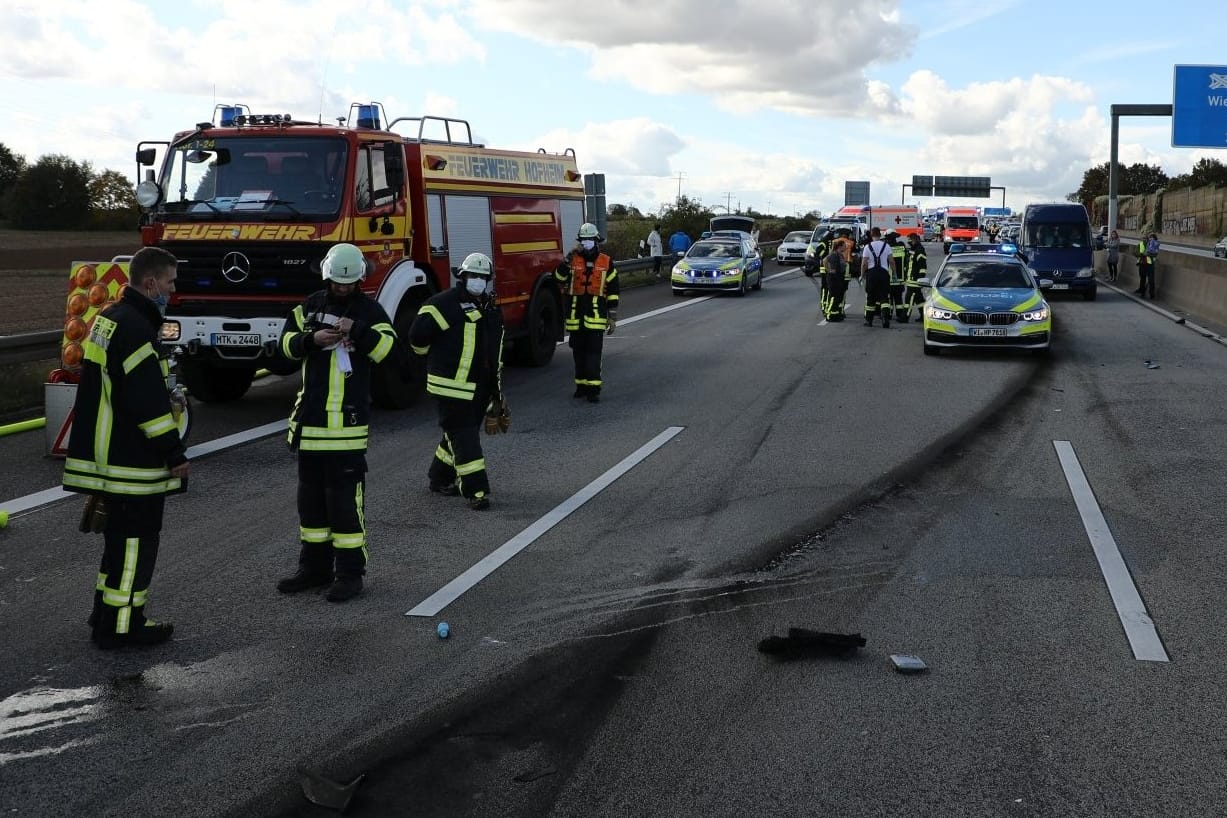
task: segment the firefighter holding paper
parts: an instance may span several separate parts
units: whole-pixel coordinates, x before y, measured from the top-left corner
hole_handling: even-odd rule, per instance
[[[302,385],[289,421],[288,445],[299,454],[297,501],[301,546],[297,572],[278,581],[277,590],[287,594],[328,585],[326,597],[329,602],[345,602],[361,593],[368,554],[364,515],[364,501],[371,376],[373,365],[402,352],[385,309],[358,288],[367,268],[363,253],[351,243],[332,246],[320,266],[326,287],[308,297],[288,318],[279,343],[283,356],[302,363]]]

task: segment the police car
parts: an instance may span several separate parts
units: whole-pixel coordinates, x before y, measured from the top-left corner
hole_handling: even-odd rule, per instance
[[[742,296],[750,289],[758,290],[762,288],[763,278],[763,264],[761,255],[747,234],[746,238],[715,236],[695,243],[674,267],[671,273],[671,283],[673,294],[681,298],[688,291],[709,290],[730,291]]]
[[[972,244],[954,243],[935,276],[918,279],[927,296],[923,310],[924,354],[935,355],[945,348],[978,347],[1029,349],[1041,355],[1049,349],[1052,330],[1052,310],[1040,291],[1051,287],[1053,282],[1047,279],[1037,280],[1035,273],[1022,261],[1015,246],[1007,244]]]

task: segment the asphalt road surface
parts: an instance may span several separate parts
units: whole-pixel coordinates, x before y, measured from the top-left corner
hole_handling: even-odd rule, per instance
[[[76,499],[17,515],[0,537],[0,815],[329,815],[303,798],[302,769],[345,783],[363,775],[347,814],[431,816],[752,815],[1132,816],[1216,814],[1224,798],[1220,682],[1225,571],[1222,396],[1227,350],[1104,285],[1098,301],[1058,300],[1055,350],[1049,359],[1007,353],[922,355],[919,325],[823,324],[810,280],[774,267],[763,289],[744,298],[674,299],[662,285],[626,293],[618,334],[607,340],[602,403],[574,402],[567,347],[545,369],[508,369],[512,433],[484,440],[494,493],[487,513],[426,491],[425,470],[438,437],[430,404],[374,416],[366,517],[372,550],[365,593],[338,607],[313,594],[284,598],[272,587],[297,556],[293,459],[275,435],[196,459],[190,494],[170,501],[149,613],[177,623],[174,641],[146,652],[97,653],[85,628],[99,541],[75,532]],[[237,405],[200,408],[193,443],[282,419],[295,390],[293,378],[267,380]],[[40,436],[0,439],[2,496],[16,498],[57,484],[59,466],[42,458]],[[863,635],[867,644],[850,656],[777,659],[757,651],[759,640],[794,627]],[[890,654],[918,655],[929,667],[919,676],[895,672]]]

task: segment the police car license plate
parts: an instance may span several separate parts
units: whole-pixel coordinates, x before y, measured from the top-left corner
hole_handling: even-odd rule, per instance
[[[1052,285],[1052,289],[1057,290],[1066,290],[1070,289],[1070,285],[1066,283],[1055,283]]]
[[[212,346],[259,346],[262,342],[261,335],[253,333],[249,334],[237,333],[212,333],[211,338]]]
[[[1008,334],[1005,328],[970,328],[970,335],[975,336],[1004,337]]]

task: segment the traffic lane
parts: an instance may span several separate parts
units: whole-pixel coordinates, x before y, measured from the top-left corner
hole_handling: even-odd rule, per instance
[[[1217,652],[1204,634],[1222,632],[1227,561],[1221,554],[1223,441],[1205,418],[1218,416],[1213,387],[1223,381],[1224,355],[1213,345],[1140,312],[1124,298],[1067,309],[1058,359],[1007,409],[908,487],[816,534],[766,589],[760,574],[661,612],[655,641],[618,670],[622,680],[604,718],[566,749],[584,755],[539,814],[617,813],[645,803],[661,814],[796,814],[797,809],[841,815],[922,814],[963,815],[1003,814],[1012,807],[1033,814],[1205,814],[1213,803],[1203,784],[1219,777],[1217,748],[1226,720],[1218,704]],[[1057,439],[1071,441],[1172,658],[1170,665],[1135,660],[1052,446]],[[854,659],[777,664],[754,653],[756,640],[790,626],[865,634],[869,645]],[[1139,352],[1111,333],[1124,323],[1136,324],[1142,349],[1162,348],[1174,373],[1166,383],[1140,363]],[[1203,421],[1181,447],[1134,420],[1140,412],[1152,417],[1178,416],[1173,427]],[[918,653],[932,668],[926,677],[902,677],[889,668],[889,653]],[[1171,479],[1175,451],[1203,451],[1178,482]],[[526,770],[552,759],[517,758]],[[422,777],[439,770],[418,758]],[[534,703],[544,713],[561,703]]]
[[[405,763],[373,775],[371,798],[378,805],[403,803],[409,791],[436,807],[421,814],[447,814],[459,801],[429,802],[454,755],[444,748],[464,736],[485,761],[451,791],[482,791],[486,802],[517,805],[503,814],[653,813],[722,816],[815,813],[863,816],[909,812],[963,816],[990,814],[1207,814],[1216,801],[1204,784],[1219,777],[1217,749],[1225,722],[1218,700],[1216,643],[1204,634],[1222,632],[1226,566],[1221,552],[1223,451],[1214,396],[1226,363],[1221,349],[1137,309],[1127,298],[1066,308],[1058,357],[1011,405],[905,488],[863,508],[804,542],[784,569],[660,596],[631,633],[608,636],[590,657],[572,657],[557,683],[543,676],[529,688],[506,690],[498,708],[476,709]],[[1053,439],[1070,440],[1172,656],[1171,664],[1135,660],[1053,448]],[[755,652],[756,641],[794,626],[865,634],[868,645],[855,659],[777,663]],[[924,677],[900,677],[887,662],[892,651],[921,655],[932,668]],[[1190,438],[1164,439],[1163,427],[1129,421],[1141,413],[1163,418],[1176,411],[1175,431],[1203,421]],[[1172,481],[1173,453],[1191,448],[1210,453]],[[574,695],[591,697],[590,713],[555,727]],[[1161,349],[1169,364],[1147,370],[1138,356]],[[524,804],[525,778],[548,771]],[[1215,486],[1188,507],[1189,486]],[[1136,338],[1121,344],[1116,328],[1136,325]]]
[[[21,693],[34,677],[59,690],[118,686],[156,716],[128,720],[123,696],[104,696],[104,717],[88,725],[65,725],[35,738],[22,752],[45,753],[50,742],[94,741],[64,757],[41,755],[23,760],[21,784],[50,805],[64,802],[51,785],[70,761],[81,781],[68,806],[85,808],[113,795],[117,781],[108,761],[117,746],[164,759],[157,775],[120,773],[135,800],[169,788],[204,815],[250,792],[288,786],[296,760],[332,760],[339,751],[356,763],[391,730],[386,714],[427,713],[542,650],[632,606],[641,586],[768,554],[791,518],[818,516],[814,497],[838,496],[794,471],[790,502],[778,501],[772,481],[779,470],[757,461],[746,447],[793,450],[795,441],[772,440],[754,420],[730,425],[727,412],[747,403],[760,415],[796,409],[801,380],[781,369],[827,366],[811,352],[819,340],[810,284],[793,278],[745,299],[716,299],[671,313],[670,323],[639,322],[648,345],[635,357],[638,334],[609,338],[610,396],[627,389],[622,407],[610,397],[598,408],[570,401],[570,366],[557,364],[542,371],[508,370],[519,433],[488,440],[497,514],[473,515],[459,501],[426,493],[424,471],[438,436],[426,412],[397,413],[375,431],[367,515],[373,558],[368,591],[359,605],[336,608],[309,594],[289,601],[272,592],[273,579],[291,568],[294,559],[293,462],[279,441],[268,440],[219,455],[212,468],[199,470],[190,495],[172,500],[151,613],[181,622],[175,643],[158,653],[112,657],[90,650],[82,623],[97,555],[93,540],[70,533],[73,515],[65,503],[31,517],[6,552],[6,692]],[[725,456],[712,456],[698,443],[678,455],[666,473],[667,484],[648,471],[614,487],[633,494],[603,498],[601,514],[556,531],[567,543],[542,541],[541,573],[508,585],[504,571],[446,615],[471,641],[455,638],[441,650],[431,622],[408,621],[400,615],[412,604],[472,564],[682,413],[692,415],[718,431],[711,448],[731,447]],[[666,490],[683,486],[702,508],[718,512],[728,501],[730,463],[765,476],[732,494],[734,513],[711,525],[698,513],[661,533],[679,553],[665,554],[638,523],[656,513],[649,502],[674,508]],[[918,339],[878,329],[832,334],[831,352],[863,355],[864,337],[879,337],[921,361]],[[706,385],[716,344],[748,355],[758,381],[746,384],[727,374]],[[860,446],[849,433],[845,458],[881,474],[880,459],[899,456],[888,440]],[[800,424],[808,434],[793,435],[814,448],[812,405],[807,399]],[[210,734],[189,752],[179,752],[181,735],[203,731]],[[636,397],[632,383],[650,374],[658,389]],[[935,419],[950,421],[971,404],[965,397],[951,416],[934,410]],[[767,496],[770,504],[754,513],[754,492]],[[317,714],[323,712],[334,729],[321,733]],[[821,473],[825,462],[812,459],[800,464]],[[218,794],[215,782],[225,779],[236,787]],[[591,425],[594,410],[601,412],[600,436]],[[531,550],[507,566],[519,570]],[[857,385],[870,373],[862,362]],[[287,759],[286,745],[302,753]]]
[[[806,433],[784,443],[790,454],[825,443],[814,435],[813,394],[788,382],[772,387],[751,379],[733,389],[721,382],[694,396],[690,405],[714,407],[712,425],[721,431],[704,452],[686,448],[688,435],[699,426],[692,422],[685,432],[592,503],[577,512],[440,615],[453,626],[450,650],[467,634],[485,650],[501,651],[511,660],[525,647],[531,660],[515,666],[515,674],[532,680],[524,690],[502,683],[448,698],[449,708],[431,718],[408,723],[403,740],[380,747],[322,750],[340,780],[367,769],[359,760],[410,755],[417,770],[423,745],[437,738],[452,747],[446,767],[455,792],[471,793],[489,784],[469,754],[454,755],[455,740],[484,758],[489,748],[465,726],[490,709],[518,720],[547,687],[564,686],[573,713],[575,696],[586,697],[584,684],[563,685],[581,670],[612,667],[625,646],[618,634],[641,627],[640,610],[667,611],[675,597],[693,594],[733,599],[722,587],[728,564],[755,564],[794,546],[805,526],[789,531],[794,520],[831,515],[848,503],[841,480],[855,482],[858,467],[883,480],[877,457],[884,452],[896,457],[919,438],[911,427],[852,427],[843,441],[830,444],[829,458],[783,460],[805,486],[775,485],[782,468],[768,469],[766,482],[757,479],[755,456],[745,458],[747,443],[727,418],[736,415],[742,402],[776,404],[770,414],[802,413]],[[739,373],[771,373],[786,369],[791,360],[780,355],[780,348],[794,348],[814,367],[816,337],[806,334],[806,344],[784,343],[776,336],[746,347],[773,361],[733,367]],[[511,777],[505,762],[516,764],[516,773],[566,768],[558,753],[538,758],[538,746],[523,750],[532,737],[511,733],[506,739],[517,746],[513,758],[498,758],[497,770]],[[802,313],[798,321],[807,328],[818,325],[807,308],[809,284],[793,279],[791,287],[764,290]],[[680,325],[675,333],[645,338],[659,359],[672,357],[674,349],[702,349],[712,344],[677,344],[675,337],[697,338],[699,331]],[[916,417],[938,429],[967,408],[972,389],[960,392],[960,408],[953,410],[938,399]],[[560,465],[546,458],[540,468],[515,469],[516,482],[543,474],[547,482],[529,487],[531,496],[558,490],[549,477]],[[393,760],[384,765],[382,781],[372,772],[371,787],[389,786],[390,781],[422,781],[422,777]],[[431,786],[399,789],[402,805],[411,789],[416,810],[438,794],[438,776],[425,776]],[[965,369],[968,383],[984,385],[986,374],[974,361],[950,358],[948,370]],[[763,453],[781,446],[750,419],[744,427],[758,431],[747,444]],[[655,407],[636,401],[636,415],[678,404],[679,395],[657,391]],[[858,337],[848,333],[836,343],[858,345],[873,337],[889,339],[896,333],[866,329]],[[601,405],[602,416],[614,402],[617,352],[606,366],[609,396]],[[898,332],[913,361],[925,366],[917,337]],[[994,369],[1031,368],[1029,360],[988,361]],[[462,562],[437,578],[441,584],[467,566]],[[575,737],[566,733],[543,742],[551,748]],[[433,814],[455,814],[456,802],[446,802]],[[831,462],[847,465],[849,474],[832,475]],[[850,418],[873,418],[873,409],[846,414]],[[731,315],[719,312],[712,321],[730,325]],[[890,439],[890,428],[897,428],[905,444]],[[599,438],[588,443],[597,452],[606,446]],[[599,709],[608,691],[592,702]],[[502,811],[510,803],[494,798]],[[581,643],[592,647],[575,655]],[[495,735],[489,744],[506,744]],[[521,814],[539,814],[535,806]],[[557,677],[549,668],[563,666]]]

